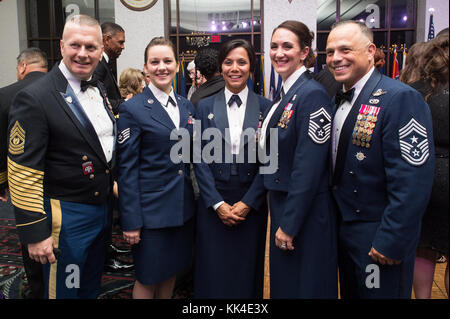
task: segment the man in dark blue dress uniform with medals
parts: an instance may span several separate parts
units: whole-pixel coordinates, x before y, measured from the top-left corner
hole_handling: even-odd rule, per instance
[[[327,42],[327,65],[337,81],[344,84],[344,89],[335,96],[336,108],[334,112],[332,134],[332,164],[333,168],[332,187],[340,218],[339,233],[339,268],[341,297],[350,299],[365,298],[411,298],[411,292],[415,253],[420,232],[421,220],[428,202],[433,182],[434,152],[431,115],[428,107],[418,92],[400,82],[381,75],[374,67],[375,48],[372,31],[363,24],[353,21],[342,21],[333,27]]]

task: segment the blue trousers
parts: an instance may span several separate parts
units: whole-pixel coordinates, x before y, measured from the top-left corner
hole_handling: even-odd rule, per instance
[[[96,205],[91,205],[61,201],[53,199],[44,198],[44,207],[56,247],[60,250],[61,254],[55,263],[43,265],[45,288],[45,298],[52,299],[73,299],[77,298],[88,299],[98,298],[100,291],[106,248],[106,237],[110,219],[108,218],[110,211],[108,204]]]
[[[415,254],[415,250],[411,251],[400,265],[382,265],[375,262],[368,254],[372,246],[372,242],[380,223],[378,222],[342,222],[340,223],[339,236],[339,266],[340,288],[341,298],[346,299],[411,299]]]

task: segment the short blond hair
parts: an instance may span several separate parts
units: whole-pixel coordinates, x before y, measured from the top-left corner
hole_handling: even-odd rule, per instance
[[[101,40],[102,38],[102,31],[101,27],[99,23],[96,19],[89,16],[87,15],[79,14],[73,16],[69,19],[66,22],[64,26],[62,37],[62,39],[64,39],[64,35],[67,27],[71,25],[86,26],[93,27],[97,27],[99,31],[99,35]]]
[[[128,68],[123,70],[120,76],[119,85],[120,92],[122,97],[125,98],[130,94],[134,96],[141,93],[142,87],[142,83],[144,79],[144,75],[140,70],[132,68]]]

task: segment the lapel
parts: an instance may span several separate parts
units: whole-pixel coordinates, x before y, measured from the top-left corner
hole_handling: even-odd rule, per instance
[[[114,141],[113,148],[113,152],[115,152],[117,133],[117,123],[112,110],[112,107],[108,99],[106,90],[102,83],[100,82],[99,81],[98,87],[99,91],[103,98],[103,104],[107,113],[113,124],[113,131]]]
[[[252,128],[256,130],[258,127],[260,108],[259,100],[257,95],[249,89],[247,100],[246,108],[243,126],[243,131],[248,128]]]
[[[107,71],[108,76],[112,78],[110,79],[116,84],[115,86],[117,87],[117,83],[116,78],[109,66],[104,56],[103,57],[100,63],[102,63],[105,68]]]
[[[252,128],[256,133],[258,129],[259,120],[260,116],[260,105],[258,96],[253,92],[249,89],[246,106],[246,108],[243,126],[242,128],[243,132],[248,128]],[[246,138],[244,140],[244,144],[247,144],[249,140],[250,139]]]
[[[59,64],[56,64],[51,71],[51,75],[54,81],[54,85],[57,90],[52,92],[59,104],[70,118],[83,137],[95,152],[97,153],[98,157],[106,163],[106,158],[95,130],[79,102],[75,94],[62,73],[59,69]]]
[[[187,127],[190,113],[189,113],[187,105],[186,107],[186,102],[182,99],[181,99],[179,95],[175,94],[177,101],[179,111],[180,115],[180,122],[179,127],[181,128],[185,128]]]
[[[360,108],[362,102],[368,99],[381,79],[381,75],[376,68],[373,73],[367,82],[358,96],[351,109],[349,114],[346,119],[343,126],[339,140],[338,150],[337,153],[335,167],[333,177],[333,185],[337,184],[341,176],[343,171],[348,148],[351,138],[351,137]]]
[[[214,121],[216,125],[216,126],[220,131],[223,139],[231,146],[231,142],[227,137],[225,133],[225,129],[229,127],[227,112],[226,108],[227,106],[225,99],[224,89],[222,89],[219,93],[215,95],[215,97],[213,107]]]
[[[161,104],[155,97],[151,91],[148,86],[143,90],[144,98],[144,106],[152,110],[151,115],[153,119],[169,129],[171,131],[176,128],[169,115]],[[180,120],[181,118],[181,111],[180,113]]]
[[[307,72],[304,72],[297,80],[292,86],[289,90],[284,96],[272,116],[267,127],[267,130],[276,126],[284,110],[284,109],[287,105],[293,98],[295,94],[295,97],[297,92],[301,87],[302,85],[306,83],[308,79]],[[270,135],[266,133],[266,138]],[[267,112],[266,115],[267,117]]]

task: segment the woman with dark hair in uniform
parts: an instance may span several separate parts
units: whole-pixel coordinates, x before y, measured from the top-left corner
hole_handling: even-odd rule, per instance
[[[264,184],[269,193],[270,220],[271,224],[270,245],[270,298],[337,298],[337,246],[335,213],[329,188],[330,172],[329,156],[331,129],[331,104],[327,93],[323,87],[311,77],[306,67],[314,57],[311,47],[314,35],[303,23],[296,21],[285,21],[273,31],[270,46],[270,58],[275,71],[281,75],[282,81],[281,93],[276,99],[264,119],[261,132],[260,147],[264,149],[277,149],[278,169],[273,174],[264,174]],[[272,160],[275,155],[270,153]]]
[[[263,298],[265,236],[266,232],[267,212],[262,179],[256,179],[258,168],[256,161],[257,142],[256,136],[264,111],[270,105],[270,101],[254,93],[247,87],[246,82],[255,65],[255,55],[253,47],[245,40],[236,39],[224,44],[218,55],[219,68],[225,81],[225,88],[218,93],[200,101],[197,106],[196,120],[201,121],[202,133],[215,131],[210,140],[203,140],[202,162],[194,165],[200,192],[199,212],[197,218],[195,275],[194,290],[196,298]],[[219,135],[222,152],[206,152],[205,145],[211,142]],[[254,193],[263,195],[254,198]]]

